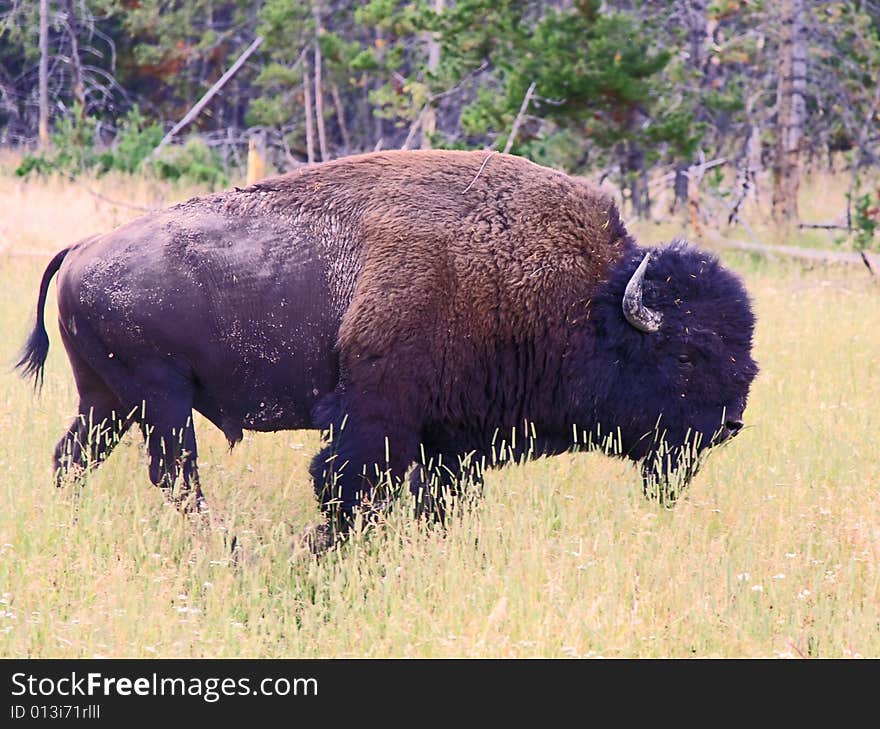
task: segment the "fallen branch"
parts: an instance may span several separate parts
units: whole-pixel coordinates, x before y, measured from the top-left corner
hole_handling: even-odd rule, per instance
[[[427,102],[422,107],[419,113],[411,125],[407,136],[401,148],[403,150],[408,150],[413,142],[417,131],[421,128],[428,112],[435,102],[458,91],[464,83],[487,67],[488,63],[485,60],[478,68],[472,71],[463,78],[454,86],[442,92],[429,96]]]
[[[173,137],[196,117],[210,100],[242,66],[250,55],[263,43],[263,36],[257,36],[247,49],[242,53],[236,61],[175,126],[168,132],[150,154],[153,156],[166,145],[170,142]]]
[[[512,147],[522,121],[536,87],[536,82],[533,81],[529,86],[514,122],[502,153],[508,154]]]
[[[429,104],[425,104],[420,111],[416,118],[412,123],[406,138],[400,150],[408,150],[415,138],[416,133],[422,124],[425,116],[429,108]]]
[[[736,210],[732,210],[729,215],[728,222],[729,225],[735,222],[741,225],[755,244],[762,245],[751,226],[750,226],[746,220],[739,216]]]
[[[94,190],[87,185],[69,174],[66,178],[71,182],[81,187],[94,197],[102,201],[115,206],[146,212],[150,212],[159,209],[156,207],[150,207],[137,204],[124,202],[112,199]]]
[[[8,249],[4,248],[0,248],[0,254],[12,257],[27,257],[48,258],[54,256],[58,251],[49,250],[45,251],[31,248],[19,249]]]
[[[687,171],[682,171],[681,174],[687,177],[694,173],[701,177],[708,170],[727,163],[727,158],[719,158],[709,161],[698,163],[689,167]],[[649,189],[664,184],[674,180],[678,173],[674,171],[652,179],[648,183]]]
[[[732,240],[711,232],[708,237],[717,245],[722,248],[759,253],[766,256],[779,256],[811,261],[815,263],[857,265],[865,264],[873,273],[876,267],[880,267],[880,261],[874,254],[860,253],[845,251],[835,251],[812,249],[783,245],[769,245],[756,242],[751,243],[744,241]],[[872,263],[868,263],[868,257],[872,259]]]
[[[689,220],[693,233],[700,239],[703,235],[703,223],[700,210],[699,187],[705,172],[707,168],[704,153],[701,149],[700,152],[700,163],[691,166],[683,173],[687,180],[687,204],[689,216]]]
[[[831,223],[825,224],[803,223],[799,223],[797,227],[804,229],[816,229],[839,230],[851,230],[848,226],[840,224],[835,224]]]
[[[870,272],[879,283],[880,281],[880,257],[876,254],[863,250],[860,253],[864,263]]]
[[[474,69],[462,78],[458,83],[442,92],[434,94],[429,97],[429,103],[435,102],[458,91],[465,83],[484,70],[488,67],[488,61],[483,61],[478,68]]]

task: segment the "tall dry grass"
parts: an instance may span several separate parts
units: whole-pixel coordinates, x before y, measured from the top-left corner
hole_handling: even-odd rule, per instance
[[[400,511],[378,530],[317,561],[291,553],[290,538],[318,516],[306,466],[318,443],[314,432],[250,435],[230,454],[220,433],[198,420],[203,482],[215,508],[247,543],[252,557],[246,565],[231,565],[220,534],[198,536],[148,482],[142,445],[131,435],[81,489],[55,490],[49,470],[50,452],[76,408],[73,382],[55,328],[42,395],[4,369],[0,384],[0,656],[880,656],[880,441],[876,415],[880,392],[880,289],[860,270],[813,269],[728,255],[754,296],[758,319],[756,357],[762,366],[746,414],[748,428],[733,443],[711,456],[682,501],[670,511],[642,498],[639,474],[625,463],[594,454],[555,457],[490,473],[482,501],[461,509],[445,532],[427,530]],[[10,364],[30,325],[37,285],[47,257],[17,254],[53,250],[85,234],[105,230],[138,213],[102,204],[81,188],[58,181],[26,182],[0,177],[0,224],[6,247],[0,254],[0,361]],[[107,196],[148,204],[158,195],[149,181],[92,181]],[[166,203],[190,191],[170,190]],[[659,231],[652,226],[644,232],[647,243]]]

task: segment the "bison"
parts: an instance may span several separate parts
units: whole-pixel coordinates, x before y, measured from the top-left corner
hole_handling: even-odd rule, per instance
[[[383,500],[382,485],[408,483],[442,517],[444,493],[482,478],[482,468],[499,463],[499,447],[511,457],[556,454],[613,440],[615,452],[641,463],[645,482],[667,482],[682,463],[689,477],[695,462],[687,458],[738,433],[756,365],[751,356],[754,317],[743,284],[712,255],[680,242],[652,250],[639,247],[627,232],[611,196],[587,182],[513,156],[482,152],[404,151],[365,154],[307,167],[233,191],[199,197],[64,248],[50,263],[40,284],[36,323],[17,366],[40,383],[49,344],[42,318],[50,279],[58,273],[59,328],[79,394],[79,413],[54,450],[57,475],[98,465],[133,422],[143,429],[149,454],[149,477],[186,509],[206,508],[198,480],[194,409],[222,430],[232,447],[246,430],[322,429],[326,445],[312,462],[311,473],[322,508],[346,524],[356,512]]]

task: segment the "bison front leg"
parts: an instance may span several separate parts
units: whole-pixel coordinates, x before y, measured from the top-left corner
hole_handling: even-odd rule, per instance
[[[329,444],[313,459],[310,470],[321,507],[336,535],[349,531],[358,512],[368,519],[376,517],[393,501],[409,467],[417,459],[419,438],[416,424],[407,414],[406,410],[382,398],[369,399],[353,402],[337,392],[319,407],[318,424],[324,432]]]
[[[149,473],[151,482],[160,488],[171,503],[183,513],[202,512],[207,510],[207,504],[199,483],[197,463],[197,448],[194,430],[191,419],[181,426],[148,427],[145,434],[149,456]]]

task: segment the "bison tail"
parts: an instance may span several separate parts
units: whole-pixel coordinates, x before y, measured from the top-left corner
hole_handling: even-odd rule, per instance
[[[44,310],[49,285],[52,278],[59,269],[70,248],[66,248],[58,253],[51,261],[45,271],[41,282],[37,304],[35,325],[21,352],[19,360],[14,367],[19,370],[22,377],[34,379],[34,385],[36,390],[42,387],[45,362],[47,358],[49,347],[49,339],[44,323]]]

